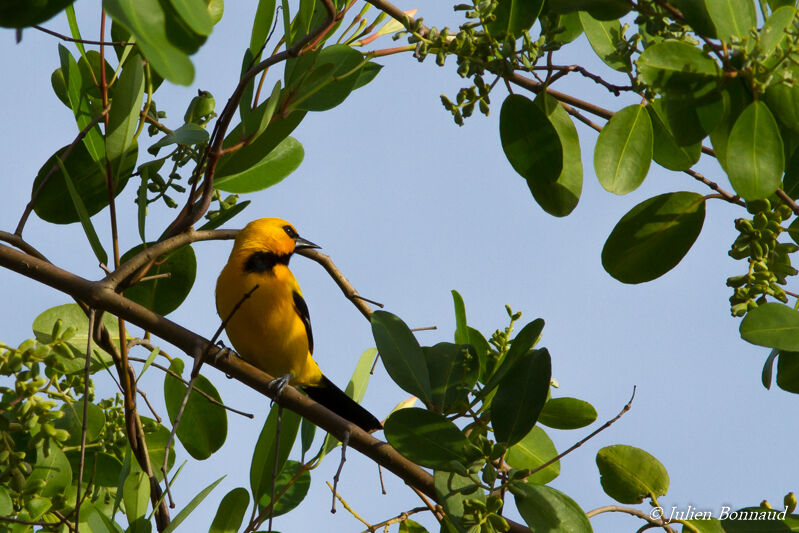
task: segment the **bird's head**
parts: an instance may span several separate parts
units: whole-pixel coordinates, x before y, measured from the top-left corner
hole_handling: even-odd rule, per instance
[[[299,236],[293,225],[284,220],[276,218],[263,218],[252,221],[240,231],[235,240],[234,252],[246,253],[259,252],[271,254],[278,256],[289,256],[295,251],[300,249],[319,248],[317,245]]]

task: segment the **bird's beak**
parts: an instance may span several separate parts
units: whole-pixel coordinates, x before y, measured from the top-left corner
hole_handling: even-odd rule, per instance
[[[310,249],[317,249],[321,247],[305,239],[298,236],[295,239],[295,250]]]

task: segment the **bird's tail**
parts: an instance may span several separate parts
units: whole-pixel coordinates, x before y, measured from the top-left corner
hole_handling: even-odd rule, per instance
[[[315,386],[306,386],[302,387],[309,397],[318,403],[324,406],[338,415],[348,420],[367,432],[378,430],[383,427],[379,420],[368,411],[348,396],[339,388],[329,380],[323,376],[321,382]]]

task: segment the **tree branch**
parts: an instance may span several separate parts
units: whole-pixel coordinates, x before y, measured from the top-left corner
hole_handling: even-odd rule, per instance
[[[233,357],[215,359],[221,349],[209,343],[207,339],[185,328],[118,294],[103,281],[95,282],[87,280],[58,267],[5,245],[0,245],[0,265],[8,269],[86,302],[89,306],[109,312],[150,332],[179,348],[191,357],[202,353],[204,362],[271,398],[272,393],[268,385],[274,378],[239,358]],[[348,431],[350,435],[349,445],[392,472],[413,487],[437,501],[438,497],[434,488],[432,476],[422,468],[404,457],[388,444],[375,438],[347,420],[343,419],[290,386],[286,386],[279,398],[275,398],[276,402],[306,418],[341,441]],[[528,527],[509,521],[512,532],[529,532]]]

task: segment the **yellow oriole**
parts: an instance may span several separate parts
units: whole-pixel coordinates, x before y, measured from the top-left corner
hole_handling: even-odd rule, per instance
[[[325,377],[312,357],[313,340],[308,308],[302,296],[299,285],[287,265],[296,249],[320,247],[300,237],[292,225],[282,219],[264,218],[249,223],[237,236],[228,261],[218,278],[216,288],[216,303],[218,313],[223,320],[230,318],[225,328],[230,342],[243,359],[278,379],[274,382],[279,391],[287,382],[300,388],[312,399],[367,431],[379,430],[383,427],[376,418]],[[242,298],[257,285],[257,289],[247,299]]]

